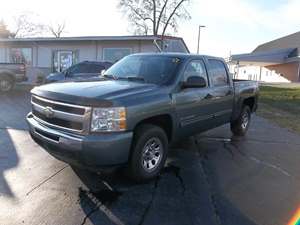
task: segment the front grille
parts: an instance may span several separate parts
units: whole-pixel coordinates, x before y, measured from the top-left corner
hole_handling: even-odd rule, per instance
[[[85,111],[85,109],[83,108],[77,108],[66,105],[56,104],[51,101],[52,102],[46,101],[44,101],[39,98],[35,96],[32,96],[32,102],[37,104],[41,106],[47,107],[51,107],[52,109],[61,111],[71,113],[80,115],[84,115]]]
[[[32,105],[32,113],[37,120],[47,126],[52,127],[59,129],[76,132],[77,133],[83,133],[88,132],[89,128],[89,121],[91,109],[90,107],[81,106],[55,101],[54,101],[37,96],[33,96],[31,101]]]
[[[47,118],[46,116],[39,112],[34,109],[32,111],[33,115],[42,120],[50,124],[56,125],[62,127],[64,127],[77,130],[82,130],[82,123],[77,122],[73,122],[62,119],[56,118]]]

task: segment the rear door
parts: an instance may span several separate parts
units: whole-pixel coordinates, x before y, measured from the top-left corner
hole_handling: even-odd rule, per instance
[[[211,84],[211,90],[210,95],[213,102],[214,119],[213,122],[214,126],[218,126],[229,122],[232,114],[234,97],[234,92],[231,77],[230,79],[229,73],[225,64],[222,60],[215,58],[207,58],[208,71]]]
[[[210,127],[209,121],[213,118],[213,109],[211,106],[212,100],[210,97],[210,86],[206,68],[203,58],[200,59],[193,59],[188,62],[185,67],[180,79],[180,83],[185,82],[189,76],[199,76],[204,78],[207,82],[206,87],[199,88],[186,88],[184,89],[180,88],[178,92],[173,95],[176,103],[176,110],[177,116],[179,123],[180,134],[183,136],[187,136],[209,129]]]

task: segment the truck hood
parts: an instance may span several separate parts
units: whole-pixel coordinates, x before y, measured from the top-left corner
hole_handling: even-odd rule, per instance
[[[53,100],[69,103],[78,104],[88,106],[103,106],[107,107],[113,105],[113,100],[130,95],[134,95],[141,94],[147,92],[151,92],[158,88],[158,86],[154,84],[150,84],[144,83],[119,80],[101,80],[99,81],[91,81],[59,83],[48,84],[34,88],[31,92],[32,94],[47,98]]]

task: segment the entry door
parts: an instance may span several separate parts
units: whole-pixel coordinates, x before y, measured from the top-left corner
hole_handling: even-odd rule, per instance
[[[177,93],[173,96],[176,103],[176,111],[178,122],[179,120],[178,128],[180,131],[179,133],[183,136],[189,136],[208,129],[210,128],[209,122],[213,117],[213,111],[211,105],[212,100],[210,96],[210,91],[208,79],[206,70],[204,64],[202,60],[193,60],[188,63],[182,76],[182,81],[186,81],[188,77],[193,76],[200,76],[204,78],[207,82],[207,86],[202,88],[192,88],[182,89]]]
[[[61,50],[63,51],[58,50],[60,51],[55,51],[53,55],[53,67],[54,72],[61,72],[73,65],[73,51],[69,51]]]
[[[71,51],[59,51],[58,54],[59,65],[60,67],[60,71],[64,71],[65,70],[71,66],[72,66],[73,62],[73,52]]]

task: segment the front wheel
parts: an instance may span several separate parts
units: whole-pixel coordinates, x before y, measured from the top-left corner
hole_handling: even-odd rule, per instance
[[[234,135],[239,136],[244,136],[246,133],[249,127],[251,118],[251,111],[249,107],[245,105],[242,110],[241,113],[237,119],[237,120],[231,122],[231,130]]]
[[[150,124],[146,124],[141,126],[136,130],[132,148],[132,152],[129,163],[128,168],[128,172],[130,177],[136,181],[143,181],[151,179],[158,176],[165,163],[167,155],[168,147],[168,139],[163,129],[159,127]]]
[[[1,76],[0,79],[0,92],[8,92],[12,90],[14,86],[14,82],[13,81],[10,77],[6,76]]]

